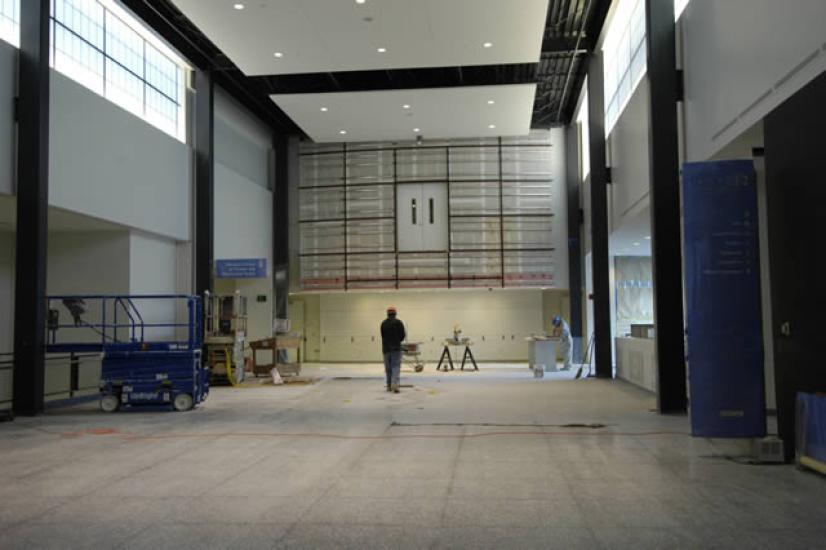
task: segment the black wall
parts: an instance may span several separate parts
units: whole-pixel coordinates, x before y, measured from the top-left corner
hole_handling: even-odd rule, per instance
[[[792,459],[794,448],[795,398],[797,391],[826,391],[826,367],[822,347],[826,301],[826,249],[824,245],[826,234],[826,72],[780,106],[765,119],[765,147],[771,292],[775,357],[775,374],[779,432],[784,441],[787,459]]]

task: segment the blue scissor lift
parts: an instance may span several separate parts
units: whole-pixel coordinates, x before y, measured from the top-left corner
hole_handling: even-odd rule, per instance
[[[183,295],[77,295],[75,296],[48,296],[48,336],[47,353],[102,353],[102,364],[100,386],[102,411],[112,412],[121,408],[158,407],[183,411],[191,409],[206,398],[209,390],[209,370],[202,365],[201,358],[203,340],[202,319],[202,301],[200,297]],[[187,322],[177,323],[146,322],[138,306],[145,307],[150,304],[153,308],[159,308],[168,315],[186,305]],[[71,323],[61,322],[61,315],[67,313],[71,318]],[[161,333],[155,340],[152,333]]]

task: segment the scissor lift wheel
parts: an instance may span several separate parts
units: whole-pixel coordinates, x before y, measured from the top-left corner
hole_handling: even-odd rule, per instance
[[[174,409],[181,412],[190,410],[193,406],[193,399],[191,395],[185,393],[181,393],[176,395],[173,402]]]
[[[100,403],[100,407],[102,411],[107,412],[113,412],[117,411],[120,407],[121,402],[119,397],[116,395],[109,394],[111,395],[105,395],[101,398]]]

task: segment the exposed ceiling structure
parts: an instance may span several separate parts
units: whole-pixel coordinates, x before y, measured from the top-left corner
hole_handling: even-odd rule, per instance
[[[567,124],[571,119],[585,74],[588,55],[594,49],[611,0],[363,0],[266,0],[122,0],[123,4],[150,23],[161,35],[197,66],[216,70],[216,80],[278,131],[293,132],[303,125],[270,101],[271,95],[281,98],[289,94],[307,94],[536,84],[536,92],[528,112],[534,129]]]

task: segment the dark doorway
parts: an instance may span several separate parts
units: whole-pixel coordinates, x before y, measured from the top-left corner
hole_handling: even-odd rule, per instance
[[[771,328],[774,340],[775,372],[779,434],[784,441],[787,461],[794,457],[795,397],[798,391],[826,391],[826,360],[823,353],[822,343],[826,305],[826,251],[824,247],[826,212],[826,80],[825,72],[772,112],[765,120],[765,151],[773,324]]]

